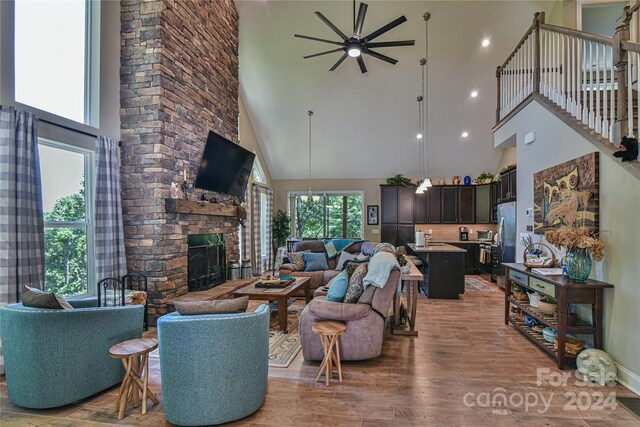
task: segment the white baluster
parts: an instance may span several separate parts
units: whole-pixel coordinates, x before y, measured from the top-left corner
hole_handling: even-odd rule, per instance
[[[575,117],[575,87],[576,89],[575,80],[575,38],[569,35],[568,42],[568,47],[569,51],[568,58],[568,73],[567,75],[569,79],[569,90],[567,107],[567,111]]]
[[[560,48],[561,56],[560,55],[561,63],[561,97],[560,99],[561,107],[566,109],[567,104],[566,103],[566,88],[567,70],[566,61],[565,36],[560,34],[561,42],[561,50]]]
[[[587,74],[588,66],[587,62],[588,58],[587,51],[587,41],[582,39],[582,55],[583,53],[582,62],[583,73],[582,90],[582,106],[583,104],[582,113],[582,120],[584,124],[588,124],[589,120],[588,102],[587,93]]]
[[[593,65],[593,42],[589,41],[589,101],[589,105],[588,126],[593,129],[594,127],[594,117],[595,119],[594,110],[594,88]]]
[[[632,68],[633,70],[633,62],[635,59],[635,54],[628,50],[628,65],[627,76],[628,74],[627,83],[627,108],[628,124],[627,135],[632,137],[634,128],[633,123],[634,122],[633,115],[633,93],[632,89],[633,75]]]
[[[607,138],[609,134],[608,115],[608,107],[607,103],[608,97],[608,79],[607,74],[608,70],[607,63],[607,45],[602,45],[603,51],[603,83],[604,87],[603,94],[603,108],[601,134],[602,132],[603,137]]]
[[[614,69],[613,58],[613,49],[611,49],[610,54],[610,61],[611,67],[610,71],[611,79],[611,101],[610,106],[611,112],[609,136],[610,142],[614,143],[614,128],[616,121],[616,98],[615,100],[616,92],[616,74]]]
[[[596,94],[595,92],[596,100],[595,117],[594,130],[597,132],[601,132],[600,97],[600,88],[601,84],[600,79],[600,58],[599,51],[600,53],[599,44],[595,44],[596,56],[596,60],[595,64],[597,68],[596,69]]]

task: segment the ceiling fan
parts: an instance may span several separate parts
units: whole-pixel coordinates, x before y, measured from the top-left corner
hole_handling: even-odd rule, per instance
[[[321,20],[343,40],[341,42],[297,34],[294,34],[295,37],[341,46],[338,48],[302,57],[306,59],[338,52],[345,52],[329,70],[334,71],[348,56],[356,59],[362,73],[366,73],[367,69],[362,54],[368,55],[372,57],[395,65],[399,61],[375,51],[371,48],[397,47],[400,46],[411,46],[415,44],[415,40],[411,40],[380,42],[373,42],[371,41],[408,20],[404,15],[392,21],[366,36],[362,37],[362,30],[368,5],[364,3],[360,3],[358,14],[356,19],[355,10],[355,0],[353,1],[353,36],[348,37],[319,11],[314,12],[317,17]]]

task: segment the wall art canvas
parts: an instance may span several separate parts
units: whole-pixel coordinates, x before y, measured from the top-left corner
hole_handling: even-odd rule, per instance
[[[379,206],[377,205],[367,205],[367,225],[378,225],[379,221]]]
[[[599,160],[598,153],[594,152],[538,172],[534,174],[534,234],[543,234],[547,231],[565,225],[572,226],[587,226],[591,232],[598,232],[599,222]]]

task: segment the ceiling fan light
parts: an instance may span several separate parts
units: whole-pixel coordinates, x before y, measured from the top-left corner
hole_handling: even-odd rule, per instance
[[[355,47],[350,47],[347,52],[350,57],[358,57],[361,55],[361,51],[359,48]]]

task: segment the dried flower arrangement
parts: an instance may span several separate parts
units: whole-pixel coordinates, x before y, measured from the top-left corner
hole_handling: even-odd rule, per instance
[[[605,245],[596,233],[590,232],[588,227],[584,226],[564,226],[556,230],[550,230],[545,233],[546,240],[551,244],[559,248],[564,248],[568,251],[576,249],[583,249],[590,253],[595,261],[599,261],[603,259]]]

